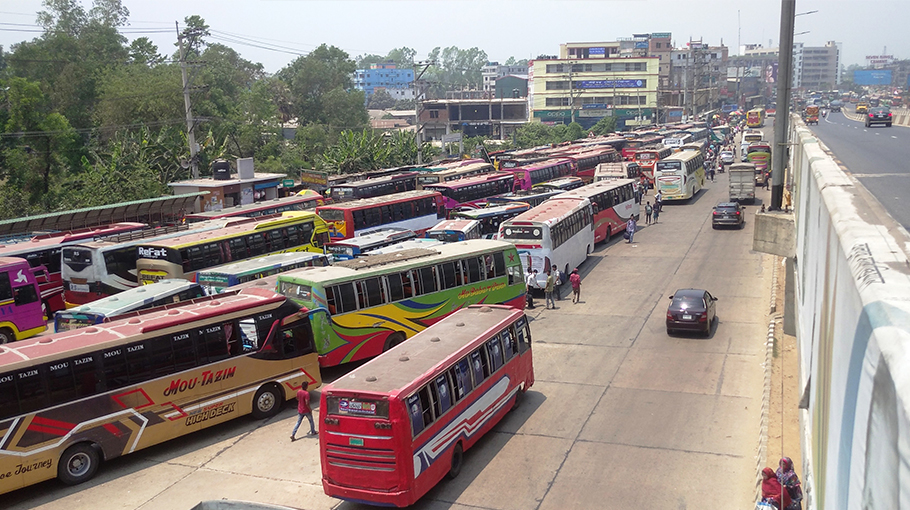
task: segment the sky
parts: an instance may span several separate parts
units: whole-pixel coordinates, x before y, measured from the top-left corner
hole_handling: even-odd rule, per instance
[[[229,45],[248,60],[263,64],[267,72],[274,73],[298,57],[325,43],[341,48],[352,57],[368,53],[384,55],[391,49],[404,46],[417,50],[417,59],[424,58],[436,46],[478,47],[487,53],[489,60],[503,62],[511,56],[519,59],[558,54],[559,43],[611,41],[637,33],[672,32],[674,46],[681,47],[691,38],[711,45],[726,44],[735,55],[739,44],[756,43],[776,48],[779,40],[781,0],[611,0],[589,1],[561,0],[197,0],[121,0],[130,12],[130,26],[122,31],[127,38],[149,37],[164,55],[172,54],[176,39],[175,22],[194,14],[202,16],[213,32],[211,41]],[[910,0],[797,0],[796,13],[818,12],[796,16],[795,33],[795,40],[809,46],[821,46],[831,40],[843,43],[843,65],[865,64],[865,56],[888,54],[900,59],[910,58],[910,39],[903,28],[910,26]],[[12,44],[40,36],[40,28],[35,26],[35,14],[42,9],[42,0],[0,0],[0,43],[7,52]],[[79,0],[88,9],[92,0]]]

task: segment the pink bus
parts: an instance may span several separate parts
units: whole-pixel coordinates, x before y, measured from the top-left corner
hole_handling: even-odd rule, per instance
[[[431,185],[425,185],[424,189],[441,193],[443,202],[447,211],[474,209],[484,206],[487,198],[511,192],[516,189],[515,174],[511,171],[484,174]]]
[[[37,280],[35,275],[42,272],[46,274],[46,269],[42,266],[31,267],[26,259],[15,257],[0,257],[0,344],[5,344],[17,340],[28,338],[42,332],[46,329],[46,320],[42,307],[42,302]]]
[[[556,158],[534,163],[524,166],[506,169],[504,170],[515,175],[516,185],[517,189],[529,190],[536,184],[555,179],[560,177],[573,176],[577,173],[577,164],[572,159],[564,158]]]

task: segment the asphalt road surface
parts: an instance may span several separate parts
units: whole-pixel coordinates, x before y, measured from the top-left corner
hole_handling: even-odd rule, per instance
[[[809,126],[812,131],[833,153],[849,173],[858,179],[881,203],[890,214],[906,229],[910,229],[910,163],[910,128],[895,125],[888,127],[877,125],[867,128],[862,121],[851,120],[839,112],[828,113],[827,118],[820,119],[818,126]]]
[[[530,311],[536,381],[519,409],[509,414],[467,454],[459,478],[442,481],[414,507],[422,509],[482,509],[553,510],[602,508],[668,510],[754,507],[765,343],[767,333],[771,258],[751,251],[753,216],[759,205],[747,207],[745,229],[712,230],[710,216],[712,206],[728,197],[725,173],[687,204],[665,205],[659,224],[646,226],[643,215],[634,245],[625,243],[620,236],[600,246],[582,266],[582,303],[574,305],[565,298],[554,311],[539,306]],[[323,495],[316,438],[304,438],[292,443],[287,439],[297,416],[291,404],[276,417],[264,422],[245,417],[106,463],[93,481],[69,488],[53,480],[2,496],[4,509],[189,509],[201,500],[229,498],[309,509],[364,509],[368,507],[332,499]],[[717,296],[718,319],[708,339],[694,335],[668,336],[664,327],[668,297],[678,288],[703,287]],[[338,378],[346,369],[326,372],[327,379]],[[768,200],[768,192],[758,189],[758,197]]]

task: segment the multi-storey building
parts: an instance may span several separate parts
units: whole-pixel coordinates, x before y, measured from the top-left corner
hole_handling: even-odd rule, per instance
[[[501,65],[497,62],[490,62],[482,68],[483,91],[494,91],[496,87],[496,81],[500,78],[508,76],[526,77],[528,72],[528,65]]]
[[[353,75],[353,85],[355,89],[364,91],[367,101],[376,89],[385,89],[395,100],[415,99],[415,92],[413,87],[414,71],[410,69],[398,69],[395,63],[387,62],[388,63],[372,64],[369,69],[360,69],[355,71]]]
[[[694,114],[702,111],[716,109],[727,95],[727,76],[728,48],[724,46],[710,46],[700,41],[689,41],[684,48],[673,49],[670,54],[671,74],[668,87],[664,89],[663,99],[666,106],[682,106]]]
[[[648,125],[655,123],[659,77],[659,58],[650,56],[640,56],[620,57],[620,43],[613,44],[593,43],[572,43],[561,45],[559,58],[545,58],[534,60],[529,71],[529,103],[533,118],[542,122],[553,124],[577,122],[587,129],[606,116],[616,116],[618,129],[635,126]]]
[[[422,128],[421,135],[422,140],[443,140],[446,135],[460,131],[464,136],[484,136],[501,139],[508,139],[517,128],[528,122],[528,101],[524,98],[496,97],[493,91],[453,91],[446,93],[446,99],[433,99],[422,101],[418,116]]]
[[[822,47],[802,47],[802,60],[800,87],[809,90],[833,90],[841,83],[840,64],[840,59],[842,44],[834,41],[829,41]]]

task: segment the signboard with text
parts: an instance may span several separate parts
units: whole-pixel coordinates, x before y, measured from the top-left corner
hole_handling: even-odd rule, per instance
[[[328,183],[327,172],[307,171],[300,171],[300,177],[301,183],[308,184],[312,184],[326,186]]]
[[[575,88],[580,89],[592,89],[615,88],[642,88],[646,86],[646,80],[625,79],[623,80],[586,80],[576,81],[573,83]]]

